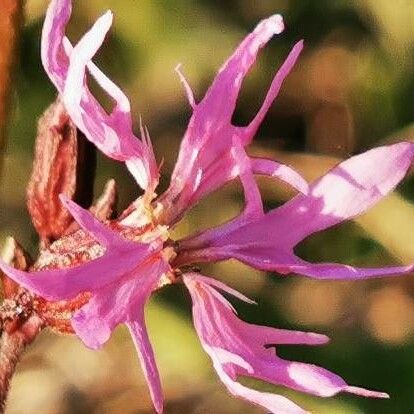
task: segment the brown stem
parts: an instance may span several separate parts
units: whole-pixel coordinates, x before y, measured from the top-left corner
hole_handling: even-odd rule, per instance
[[[4,413],[6,401],[9,389],[11,379],[16,369],[17,364],[26,346],[30,344],[41,330],[43,322],[38,316],[33,315],[16,330],[10,333],[4,330],[1,336],[0,359],[0,413]]]
[[[23,0],[1,0],[0,3],[0,169],[1,167],[2,157],[3,151],[6,141],[7,123],[10,112],[11,92],[12,88],[13,69],[16,59],[16,53],[22,25],[23,9]]]

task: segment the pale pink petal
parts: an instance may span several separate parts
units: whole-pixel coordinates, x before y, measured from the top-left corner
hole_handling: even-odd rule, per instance
[[[279,384],[292,389],[322,397],[331,397],[341,392],[346,392],[367,397],[378,398],[389,398],[388,394],[381,392],[366,390],[362,388],[347,385],[345,381],[337,375],[332,373],[325,369],[315,365],[298,362],[287,361],[277,357],[277,362],[272,364],[272,354],[263,359],[257,366],[260,373],[254,377],[276,384]]]
[[[275,271],[281,274],[295,273],[319,279],[327,279],[331,280],[340,279],[354,280],[371,278],[383,276],[397,276],[414,272],[414,264],[399,266],[392,266],[367,268],[359,267],[338,263],[310,263],[303,260],[298,257],[291,251],[286,251],[281,247],[276,249],[274,246],[265,246],[264,244],[252,243],[253,244],[235,245],[228,245],[225,247],[219,247],[202,249],[191,251],[183,251],[176,261],[181,265],[188,263],[209,262],[220,261],[234,258],[242,262],[258,269],[270,271]]]
[[[211,355],[214,367],[220,379],[232,395],[236,397],[242,398],[252,403],[262,407],[276,414],[309,414],[309,412],[303,409],[284,396],[273,394],[266,392],[262,392],[249,388],[234,380],[226,371],[226,367],[222,365],[219,361],[216,362]]]
[[[93,291],[103,287],[134,271],[139,265],[158,253],[162,247],[160,242],[155,241],[151,244],[128,241],[96,219],[91,213],[83,209],[70,200],[63,198],[65,204],[78,223],[82,227],[101,243],[106,248],[103,255],[95,259],[73,267],[67,268],[29,272],[18,270],[0,260],[0,268],[12,279],[21,285],[45,298],[55,300],[69,299],[84,291]]]
[[[139,141],[132,132],[132,123],[129,103],[124,94],[120,93],[119,89],[100,72],[92,66],[92,74],[100,84],[117,103],[111,114],[107,115],[103,109],[90,93],[85,84],[86,67],[101,45],[112,22],[112,14],[108,12],[98,20],[73,49],[70,55],[70,64],[63,94],[64,101],[69,114],[79,128],[99,149],[109,157],[124,161],[142,188],[147,189],[150,185],[154,190],[158,180],[158,171],[151,147],[147,145],[145,141]]]
[[[286,165],[270,159],[251,158],[252,169],[254,173],[271,177],[276,177],[289,184],[300,192],[305,194],[309,191],[309,186],[305,179],[297,172],[290,167]]]
[[[193,92],[186,78],[182,72],[181,69],[181,64],[180,64],[176,66],[175,70],[178,75],[180,80],[184,87],[188,101],[190,105],[193,110],[195,108],[196,104]]]
[[[250,336],[251,340],[257,340],[263,343],[269,344],[288,345],[323,345],[329,342],[330,338],[325,335],[316,333],[281,329],[271,327],[246,324],[244,327],[246,335]]]
[[[414,144],[407,142],[402,142],[397,144],[375,148],[357,156],[352,157],[341,163],[311,185],[308,195],[299,195],[281,208],[282,213],[289,222],[295,226],[294,238],[298,241],[315,232],[320,231],[354,217],[362,213],[374,205],[390,192],[394,190],[404,177],[414,158]]]
[[[251,304],[255,304],[257,303],[236,290],[219,281],[212,278],[201,275],[196,273],[191,272],[184,275],[187,280],[194,277],[195,279],[210,285],[217,289],[227,293],[231,295],[244,302]],[[287,331],[290,332],[292,331]]]
[[[71,0],[51,0],[45,19],[42,33],[41,54],[43,66],[49,77],[59,91],[62,92],[66,78],[69,63],[69,59],[62,45],[62,40],[65,34],[65,29],[70,17],[72,8]]]
[[[388,394],[366,390],[356,387],[348,386],[343,379],[321,367],[299,362],[287,361],[277,356],[276,351],[267,345],[274,345],[292,343],[302,343],[312,345],[324,344],[327,340],[326,336],[293,331],[290,336],[287,331],[258,326],[246,323],[236,317],[231,306],[227,306],[226,301],[223,297],[218,298],[219,294],[206,278],[198,278],[195,273],[188,276],[184,274],[183,279],[191,295],[193,303],[193,314],[194,324],[204,349],[209,355],[220,378],[232,394],[244,398],[269,410],[273,413],[288,412],[303,412],[293,403],[283,397],[252,390],[238,383],[236,378],[243,376],[251,377],[269,382],[276,385],[282,385],[297,390],[324,397],[332,396],[340,392],[348,392],[371,397],[385,398]]]
[[[319,279],[328,279],[332,280],[337,279],[346,279],[350,280],[357,279],[364,279],[382,276],[398,276],[413,273],[414,271],[414,264],[403,266],[392,266],[376,268],[364,268],[338,263],[308,263],[293,255],[285,263],[280,264],[280,269],[281,273],[296,273]]]
[[[151,145],[145,136],[141,142],[133,135],[130,105],[128,97],[90,61],[101,45],[112,22],[112,15],[109,11],[99,19],[92,28],[81,40],[78,45],[73,48],[70,42],[65,36],[65,27],[70,16],[71,8],[71,2],[66,0],[53,0],[49,6],[42,37],[42,58],[45,69],[60,93],[63,94],[64,102],[71,117],[79,129],[107,156],[126,163],[128,168],[143,189],[153,192],[158,182],[159,172]],[[110,114],[107,114],[100,104],[93,96],[88,88],[86,80],[86,67],[99,84],[115,102],[115,106]]]
[[[242,142],[244,146],[250,141],[259,124],[292,66],[301,48],[297,45],[275,78],[261,109],[250,125],[243,127],[234,126],[231,121],[243,80],[255,61],[259,51],[274,35],[282,32],[284,27],[283,20],[280,15],[275,15],[258,23],[254,31],[248,35],[221,69],[200,103],[196,104],[189,86],[185,79],[180,75],[181,79],[185,86],[190,103],[193,108],[193,113],[181,145],[177,162],[173,172],[170,185],[166,192],[160,199],[165,208],[164,221],[173,224],[182,217],[184,211],[196,204],[201,198],[214,191],[230,180],[236,178],[239,171],[235,167],[236,161],[231,154],[234,142]],[[290,180],[290,176],[281,173],[280,178],[286,177]]]
[[[87,64],[87,68],[89,72],[101,87],[104,90],[111,96],[116,103],[117,107],[124,112],[130,112],[131,108],[130,103],[128,98],[120,88],[110,79],[90,60]],[[64,37],[62,42],[67,55],[70,56],[73,50],[73,47],[70,41],[67,37]]]
[[[224,225],[180,242],[180,247],[183,251],[180,263],[186,262],[213,261],[235,258],[254,267],[265,270],[273,270],[283,274],[294,272],[317,278],[334,279],[354,279],[413,272],[414,265],[378,268],[359,268],[347,265],[332,263],[311,264],[295,256],[293,249],[300,242],[308,236],[352,218],[368,209],[394,189],[405,175],[414,157],[414,144],[405,142],[388,146],[379,147],[344,161],[310,186],[308,194],[300,194],[279,208],[271,211],[262,217],[237,228],[233,227],[228,232],[228,226]]]

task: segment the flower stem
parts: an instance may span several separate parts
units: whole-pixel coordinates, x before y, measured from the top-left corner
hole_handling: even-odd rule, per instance
[[[15,372],[17,364],[24,350],[36,337],[42,328],[43,322],[38,316],[33,315],[18,329],[10,333],[5,330],[4,329],[1,335],[0,356],[0,413],[4,412],[7,397],[9,390],[11,380]]]

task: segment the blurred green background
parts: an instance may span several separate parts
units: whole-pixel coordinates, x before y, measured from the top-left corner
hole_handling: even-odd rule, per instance
[[[385,142],[414,138],[414,3],[410,0],[259,0],[200,0],[196,2],[187,0],[77,0],[69,29],[70,38],[75,42],[101,13],[110,7],[116,16],[112,32],[96,62],[126,91],[132,102],[136,122],[141,114],[152,136],[158,159],[164,158],[162,188],[166,186],[191,111],[173,68],[180,62],[199,100],[226,57],[259,20],[276,12],[284,14],[286,31],[272,40],[260,56],[258,64],[245,81],[234,119],[235,123],[246,124],[259,108],[271,78],[294,43],[304,37],[305,49],[259,132],[250,152],[276,157],[291,164],[309,178],[315,178],[340,159]],[[304,278],[267,275],[233,262],[203,268],[204,274],[212,274],[260,302],[258,308],[236,303],[242,317],[248,321],[292,329],[313,330],[330,335],[333,343],[320,348],[280,347],[280,356],[317,363],[342,375],[349,383],[390,392],[390,401],[377,401],[344,395],[326,400],[258,384],[261,388],[283,393],[314,413],[344,414],[371,413],[414,413],[414,282],[411,277],[360,282],[315,282]],[[124,328],[119,328],[101,352],[86,350],[75,337],[61,337],[45,331],[26,354],[12,383],[8,413],[152,413],[152,408],[133,347]],[[38,243],[25,206],[25,188],[30,172],[37,118],[54,99],[56,92],[41,68],[39,43],[46,1],[27,0],[13,103],[13,110],[0,185],[0,239],[12,234],[34,255]],[[215,374],[194,333],[191,322],[189,298],[183,290],[174,286],[156,294],[148,307],[148,323],[163,380],[166,399],[166,413],[259,413],[263,411],[229,397]],[[414,262],[414,181],[408,177],[398,191],[358,220],[314,236],[302,243],[297,251],[311,261],[332,260],[361,265],[377,265]],[[183,234],[226,220],[240,211],[243,201],[239,187],[231,184],[197,206],[176,232]],[[120,191],[119,212],[140,193],[123,166],[98,156],[97,195],[108,178],[115,177]],[[268,207],[276,206],[292,195],[288,188],[265,179],[260,185]]]

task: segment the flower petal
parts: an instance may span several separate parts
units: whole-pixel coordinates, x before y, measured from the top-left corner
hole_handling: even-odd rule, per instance
[[[315,333],[281,329],[271,327],[245,324],[244,330],[245,328],[246,335],[250,336],[252,340],[259,340],[266,344],[289,345],[325,345],[330,339],[325,335]]]
[[[213,287],[229,294],[244,302],[251,304],[255,304],[257,303],[236,290],[215,279],[208,277],[195,273],[185,273],[185,277],[187,280],[192,278],[192,277]]]
[[[184,87],[188,101],[192,109],[194,109],[196,105],[196,104],[193,92],[186,78],[182,72],[181,69],[181,64],[180,64],[176,66],[175,70],[178,75],[180,80]]]
[[[88,347],[95,349],[100,348],[109,338],[115,327],[121,323],[126,323],[133,339],[150,391],[151,397],[157,412],[162,414],[163,408],[163,395],[158,371],[146,328],[144,314],[144,307],[150,295],[158,286],[160,278],[168,270],[168,264],[162,260],[158,260],[136,270],[128,280],[118,281],[95,294],[88,303],[75,313],[72,319],[72,325],[76,333]]]
[[[287,398],[283,396],[266,392],[261,392],[247,387],[234,380],[226,371],[226,367],[219,363],[213,360],[214,367],[220,379],[232,395],[236,397],[242,398],[256,405],[263,407],[273,413],[282,414],[310,414]]]
[[[280,384],[293,389],[299,391],[322,397],[331,397],[341,392],[346,392],[367,397],[378,398],[389,398],[388,394],[364,389],[359,387],[349,386],[346,383],[341,377],[315,365],[298,362],[288,361],[278,358],[277,364],[271,365],[265,362],[269,361],[264,360],[260,369],[260,379],[276,384]]]
[[[209,355],[220,378],[232,394],[244,398],[269,410],[273,413],[288,412],[303,412],[298,406],[283,397],[267,393],[262,393],[245,387],[237,382],[237,376],[247,376],[266,381],[276,385],[282,385],[297,390],[324,397],[331,396],[341,392],[349,392],[361,395],[380,398],[387,397],[387,394],[362,389],[355,387],[348,386],[342,378],[320,367],[314,365],[297,362],[287,361],[278,357],[267,345],[273,344],[302,343],[313,345],[326,343],[327,337],[311,333],[291,332],[249,324],[237,318],[231,306],[227,306],[227,301],[221,297],[207,278],[192,274],[183,276],[184,282],[189,290],[193,303],[193,314],[194,324],[204,349]]]
[[[240,139],[244,145],[250,143],[257,131],[269,109],[279,92],[285,79],[289,74],[293,68],[303,48],[303,40],[301,40],[295,44],[288,56],[276,74],[272,82],[263,104],[256,116],[247,127],[241,129],[241,134]]]
[[[363,269],[341,264],[329,263],[311,264],[296,257],[292,249],[307,236],[352,218],[368,209],[395,188],[405,175],[414,157],[414,144],[405,142],[388,146],[379,147],[344,161],[310,186],[308,194],[300,194],[279,208],[273,210],[262,217],[237,228],[232,227],[231,231],[224,225],[189,239],[180,244],[182,249],[190,250],[183,253],[186,261],[214,261],[235,258],[254,267],[265,270],[274,270],[280,273],[294,272],[318,278],[334,279],[339,278],[354,279],[413,272],[413,265],[392,267]]]
[[[374,268],[364,268],[338,263],[310,263],[305,261],[293,255],[284,263],[280,264],[280,273],[296,273],[319,279],[327,279],[331,280],[338,279],[347,279],[347,280],[372,278],[382,276],[397,276],[412,273],[414,272],[414,264],[403,266],[393,266]]]
[[[162,247],[160,243],[156,242],[150,244],[128,241],[97,220],[91,213],[77,205],[72,201],[62,197],[62,200],[80,226],[103,244],[106,249],[103,255],[95,259],[77,266],[62,269],[42,270],[31,272],[21,271],[12,267],[0,260],[0,268],[12,279],[21,285],[47,299],[58,300],[71,298],[84,291],[93,291],[113,282],[133,271],[141,264],[157,253]]]
[[[341,163],[311,185],[308,196],[299,195],[285,205],[280,209],[284,219],[289,221],[295,228],[293,243],[297,243],[312,233],[320,231],[354,217],[366,211],[394,189],[405,176],[414,158],[414,144],[406,141],[393,145],[378,147],[356,156],[352,157]]]
[[[132,321],[136,319],[138,314],[136,310],[142,308],[152,292],[157,286],[159,279],[166,270],[166,266],[163,260],[158,259],[143,265],[139,266],[132,272],[122,279],[116,281],[94,293],[88,303],[75,313],[72,319],[72,325],[76,333],[88,347],[95,349],[99,348],[108,340],[113,329],[119,324],[128,321]]]
[[[208,245],[210,240],[214,240],[227,234],[263,216],[264,215],[263,206],[259,189],[252,172],[251,160],[247,155],[235,137],[233,145],[232,154],[236,163],[237,174],[239,175],[243,189],[245,200],[245,207],[242,213],[234,219],[217,228],[212,228],[202,232],[197,235],[178,241],[179,249],[186,254],[186,250],[190,250],[201,246]],[[186,263],[183,253],[177,259],[182,260]],[[182,264],[180,261],[175,264],[178,266]]]
[[[108,157],[125,162],[128,168],[143,189],[153,192],[158,183],[159,173],[152,147],[145,136],[141,142],[133,135],[130,103],[124,93],[90,61],[101,45],[112,22],[112,15],[109,11],[99,19],[92,28],[81,40],[78,45],[73,48],[68,39],[64,36],[65,27],[70,16],[71,8],[71,0],[53,0],[49,6],[42,37],[42,58],[44,66],[49,76],[63,97],[67,109],[71,117],[77,126],[85,135],[91,141]],[[99,84],[115,102],[115,106],[109,116],[91,93],[86,83],[86,67]]]
[[[231,121],[243,80],[255,62],[259,51],[276,34],[280,34],[284,29],[284,23],[281,15],[276,14],[259,22],[254,31],[245,38],[233,54],[221,68],[213,83],[208,90],[203,100],[199,105],[206,113],[210,119],[214,119],[218,125],[223,124],[229,125]],[[225,95],[226,99],[222,99]]]
[[[196,204],[200,199],[220,187],[228,181],[237,177],[237,170],[234,159],[231,155],[235,139],[245,145],[250,142],[266,112],[281,86],[284,79],[293,65],[295,60],[292,56],[298,57],[301,47],[296,46],[286,62],[276,76],[261,109],[250,125],[243,127],[234,126],[231,121],[243,80],[255,61],[259,51],[270,39],[273,35],[281,33],[284,27],[283,20],[280,15],[275,15],[258,23],[254,31],[247,36],[221,69],[200,103],[196,104],[190,88],[182,75],[180,77],[185,86],[190,103],[193,108],[193,113],[181,145],[177,162],[172,175],[171,183],[165,194],[159,200],[164,206],[164,220],[170,224],[177,222],[182,216],[184,211]]]
[[[49,77],[59,91],[62,93],[69,65],[69,59],[62,46],[62,40],[64,36],[66,26],[71,15],[72,8],[72,4],[70,0],[52,0],[47,11],[42,32],[41,55],[43,66]]]
[[[112,244],[122,244],[129,243],[132,245],[135,243],[126,240],[116,232],[112,230],[106,225],[102,223],[90,212],[84,209],[63,194],[61,194],[60,199],[62,203],[71,214],[76,221],[85,231],[89,233],[100,242],[104,246],[109,246]]]
[[[252,169],[254,173],[271,177],[276,177],[289,184],[300,192],[305,194],[309,191],[309,186],[305,179],[297,172],[295,170],[288,166],[273,160],[267,159],[255,158],[251,158]]]
[[[155,360],[154,352],[150,343],[143,315],[138,318],[138,320],[127,322],[128,327],[136,348],[150,391],[151,396],[156,412],[159,414],[163,413],[163,395],[160,377]]]
[[[243,188],[245,199],[245,206],[244,213],[245,219],[250,220],[253,218],[261,218],[264,214],[263,205],[259,189],[253,175],[253,169],[252,160],[248,157],[240,143],[238,138],[233,138],[233,143],[232,154],[236,164],[237,174],[240,178]]]

